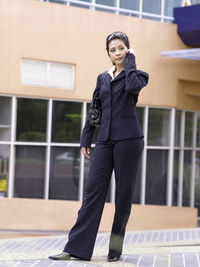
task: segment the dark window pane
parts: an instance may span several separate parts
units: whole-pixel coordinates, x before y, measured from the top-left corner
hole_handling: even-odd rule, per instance
[[[183,206],[190,206],[190,194],[191,180],[192,162],[192,152],[190,151],[184,151],[184,165],[183,182]]]
[[[181,111],[177,110],[176,109],[175,118],[175,135],[174,140],[175,146],[180,146],[180,141],[181,127],[180,129],[181,125]]]
[[[16,155],[15,170],[14,193],[14,197],[27,198],[44,198],[44,184],[45,162],[45,147],[21,146],[16,146]]]
[[[147,161],[146,182],[146,204],[161,205],[166,205],[166,195],[167,181],[168,159],[168,150],[148,150],[147,155]]]
[[[178,181],[179,173],[179,158],[180,152],[179,150],[175,150],[174,153],[173,170],[173,200],[172,202],[174,206],[177,206],[178,204],[178,183],[179,179]]]
[[[46,136],[47,114],[47,101],[43,100],[31,99],[24,99],[20,98],[19,100],[18,98],[17,120],[17,141],[31,141],[31,142],[35,141],[39,142],[46,141]]]
[[[199,208],[198,209],[198,216],[200,216],[200,150],[196,152],[196,160],[195,177],[195,207]]]
[[[162,109],[150,108],[149,111],[148,131],[148,145],[157,146],[168,146],[169,144],[169,132],[170,126],[169,128],[170,122],[170,111],[168,110]]]
[[[193,137],[192,139],[193,135],[193,113],[191,112],[186,112],[185,115],[185,143],[185,147],[191,147],[193,142]]]
[[[107,6],[116,7],[115,0],[96,0],[96,4],[99,4]],[[114,13],[115,11],[107,9],[101,8],[96,8],[96,10],[109,12]]]
[[[78,200],[79,176],[80,156],[80,148],[70,147],[52,147],[51,152],[51,162],[50,177],[49,198],[52,199],[75,200]]]
[[[66,4],[66,1],[64,0],[46,0],[44,1],[51,2],[61,4]]]
[[[144,131],[143,127],[144,129],[143,125],[144,126],[143,124],[144,120],[144,108],[142,107],[136,107],[137,112],[140,123],[141,126]]]
[[[200,147],[200,112],[198,112],[197,115],[197,134],[196,139],[197,147]]]
[[[11,120],[11,98],[9,97],[0,97],[0,141],[9,141],[10,139]]]
[[[174,7],[178,7],[182,6],[182,0],[165,0],[165,4],[164,13],[165,16],[169,16],[173,17],[173,11]]]
[[[9,172],[9,149],[10,149],[9,145],[0,145],[0,198],[3,197],[7,197],[8,184]]]
[[[70,102],[58,101],[54,101],[53,104],[53,108],[52,129],[52,142],[74,142],[78,143],[80,142],[81,120],[81,103]]]

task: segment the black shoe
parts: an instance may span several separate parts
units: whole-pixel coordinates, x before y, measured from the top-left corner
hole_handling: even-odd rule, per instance
[[[119,261],[120,259],[120,257],[117,257],[107,256],[107,261],[110,262]]]
[[[49,259],[56,260],[60,260],[65,261],[70,260],[71,256],[69,253],[63,252],[59,254],[54,256],[49,256]]]

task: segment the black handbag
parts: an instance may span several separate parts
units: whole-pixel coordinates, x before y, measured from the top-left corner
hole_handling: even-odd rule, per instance
[[[100,123],[102,112],[101,108],[101,104],[99,96],[99,92],[102,85],[102,82],[103,78],[107,72],[104,72],[102,75],[100,83],[100,87],[99,88],[97,97],[93,99],[91,105],[90,103],[90,108],[88,112],[88,121],[91,126],[100,127]]]

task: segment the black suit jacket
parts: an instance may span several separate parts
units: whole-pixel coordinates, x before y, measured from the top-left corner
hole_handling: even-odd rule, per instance
[[[136,110],[136,106],[138,95],[140,91],[143,87],[147,85],[149,77],[148,73],[136,69],[135,58],[134,54],[130,53],[127,53],[124,63],[124,70],[119,73],[113,80],[109,73],[104,74],[100,74],[97,79],[96,87],[93,94],[93,99],[98,95],[98,91],[100,88],[100,98],[102,109],[101,125],[98,134],[97,141],[115,140],[119,140],[131,138],[136,138],[143,137],[143,133],[140,125]],[[82,132],[81,138],[80,147],[90,147],[92,141],[93,133],[96,127],[89,125],[87,117],[85,125]]]

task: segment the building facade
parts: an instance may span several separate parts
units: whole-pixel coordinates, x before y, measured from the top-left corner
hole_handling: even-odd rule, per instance
[[[0,27],[0,33],[4,41],[0,43],[1,48],[0,77],[0,196],[4,198],[25,198],[71,200],[82,200],[90,162],[80,152],[80,137],[98,74],[110,68],[111,64],[105,50],[105,39],[108,34],[117,30],[124,31],[129,36],[131,45],[135,50],[137,67],[149,73],[150,77],[149,84],[140,94],[137,110],[145,137],[145,148],[140,162],[133,203],[158,205],[196,207],[200,209],[200,61],[162,57],[159,53],[165,50],[187,49],[177,34],[177,25],[173,23],[173,7],[184,5],[182,1],[158,0],[150,1],[146,0],[130,1],[120,0],[72,1],[6,0],[0,0],[0,16],[2,20]],[[114,172],[107,198],[107,202],[114,202],[115,186]],[[94,148],[97,131],[93,140]]]

